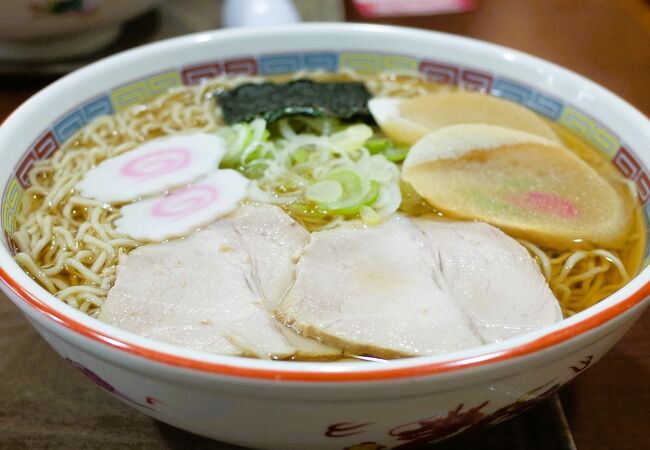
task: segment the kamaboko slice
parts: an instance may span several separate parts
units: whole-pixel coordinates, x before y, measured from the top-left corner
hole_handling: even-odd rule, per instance
[[[235,170],[229,169],[216,171],[200,181],[175,190],[168,194],[137,201],[122,207],[121,212],[122,216],[115,221],[116,230],[120,233],[135,239],[154,242],[160,242],[167,239],[184,236],[209,223],[234,211],[240,206],[240,202],[246,197],[249,180]]]
[[[85,174],[83,179],[75,186],[83,196],[108,203],[121,203],[164,192],[172,188],[190,183],[198,178],[216,170],[225,153],[225,145],[223,139],[215,135],[206,133],[197,133],[193,134],[170,136],[149,141],[129,151],[105,160]]]
[[[511,101],[475,92],[448,92],[437,94],[426,95],[410,98],[374,98],[369,101],[368,106],[375,120],[387,136],[398,143],[412,144],[429,132],[451,125],[479,123],[501,126],[531,133],[559,142],[552,128],[533,112]]]
[[[513,236],[527,239],[556,249],[597,246],[620,248],[624,243],[630,224],[631,211],[621,192],[571,151],[547,139],[527,133],[490,125],[454,125],[429,133],[413,146],[403,165],[402,178],[435,208],[454,217],[480,220],[497,226]]]

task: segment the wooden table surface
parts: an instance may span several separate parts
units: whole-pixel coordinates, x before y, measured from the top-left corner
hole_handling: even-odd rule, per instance
[[[216,448],[209,442],[146,418],[100,392],[57,357],[35,333],[16,309],[0,293],[0,448]],[[467,14],[372,20],[377,23],[397,24],[444,31],[478,38],[528,52],[567,67],[592,79],[618,94],[650,116],[650,3],[643,0],[476,0],[477,9]],[[645,314],[619,344],[598,364],[563,392],[562,402],[578,448],[582,450],[635,450],[650,449],[650,332],[650,314]],[[8,114],[23,101],[51,80],[32,77],[0,77],[0,118]],[[348,20],[362,21],[348,3],[346,9]],[[476,440],[461,447],[476,448]]]

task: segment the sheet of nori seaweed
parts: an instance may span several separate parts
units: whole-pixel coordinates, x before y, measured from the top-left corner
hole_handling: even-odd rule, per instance
[[[224,119],[227,124],[233,124],[239,122],[250,121],[257,117],[261,117],[270,123],[287,116],[304,115],[314,117],[335,117],[346,120],[353,119],[368,121],[372,120],[367,104],[371,96],[363,83],[359,82],[319,82],[303,79],[282,84],[268,83],[250,83],[241,85],[232,90],[216,93],[217,101],[223,110]]]

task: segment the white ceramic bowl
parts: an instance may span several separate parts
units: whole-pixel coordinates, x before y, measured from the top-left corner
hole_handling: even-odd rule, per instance
[[[648,268],[617,293],[586,311],[537,332],[452,355],[406,359],[384,363],[323,363],[277,362],[212,355],[148,340],[99,322],[63,304],[40,287],[13,262],[7,242],[0,252],[0,275],[6,292],[39,332],[63,356],[104,389],[144,413],[178,427],[220,440],[256,448],[309,449],[341,449],[365,442],[395,448],[442,439],[474,427],[498,421],[551,394],[599,360],[621,338],[647,306],[650,289]],[[61,79],[33,97],[8,118],[0,130],[0,182],[2,186],[2,226],[9,231],[25,175],[34,159],[45,158],[90,119],[144,100],[180,83],[193,83],[206,76],[227,72],[274,74],[306,69],[337,70],[348,66],[362,71],[413,69],[424,71],[433,79],[484,90],[521,103],[576,131],[606,155],[625,175],[637,183],[643,208],[650,196],[649,165],[650,122],[638,111],[605,89],[560,67],[509,49],[460,37],[408,29],[365,25],[319,24],[278,29],[231,30],[191,35],[135,49],[94,64]]]

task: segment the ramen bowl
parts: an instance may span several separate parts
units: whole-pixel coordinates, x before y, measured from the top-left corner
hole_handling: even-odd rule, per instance
[[[648,305],[650,274],[646,268],[619,291],[586,310],[540,330],[504,341],[452,354],[402,359],[379,363],[269,361],[211,354],[153,341],[110,326],[66,305],[38,285],[11,258],[15,250],[8,236],[16,228],[15,217],[33,162],[50,156],[79,129],[94,118],[138,104],[173,87],[200,83],[201,79],[225,73],[275,75],[307,70],[341,71],[349,68],[366,74],[378,71],[420,71],[432,80],[478,90],[515,101],[570,130],[592,144],[638,188],[639,206],[648,212],[650,122],[641,113],[605,89],[565,69],[517,51],[461,37],[401,28],[365,25],[317,24],[292,26],[281,29],[230,30],[196,34],[142,47],[103,60],[64,77],[34,96],[7,118],[0,131],[3,245],[0,251],[0,274],[3,289],[48,343],[66,360],[104,390],[143,413],[184,430],[242,446],[267,449],[411,448],[503,420],[553,394],[594,364],[623,336]]]

